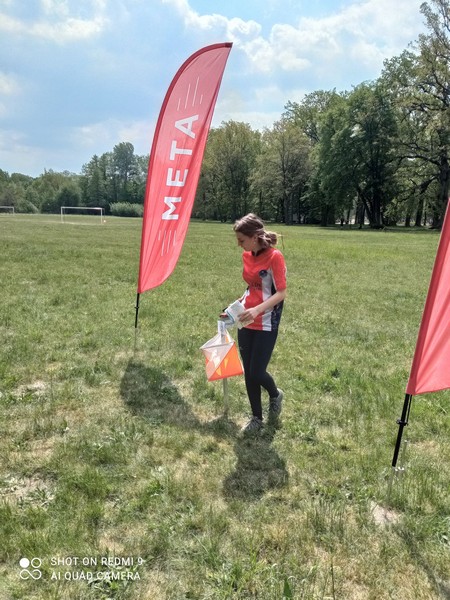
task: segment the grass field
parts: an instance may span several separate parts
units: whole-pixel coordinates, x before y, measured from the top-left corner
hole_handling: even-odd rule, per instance
[[[59,216],[1,215],[0,378],[0,600],[181,599],[423,600],[450,599],[450,396],[448,391],[415,398],[405,436],[409,441],[403,476],[395,480],[389,500],[387,494],[393,452],[407,379],[438,241],[437,233],[397,231],[380,232],[279,226],[288,267],[289,293],[271,369],[286,395],[281,427],[252,440],[241,440],[237,433],[249,414],[242,377],[230,379],[230,412],[224,418],[221,382],[207,383],[200,346],[215,333],[218,312],[242,293],[241,258],[230,225],[192,222],[177,269],[164,285],[141,296],[139,332],[135,349],[134,314],[141,221],[107,217],[107,224],[59,224]]]

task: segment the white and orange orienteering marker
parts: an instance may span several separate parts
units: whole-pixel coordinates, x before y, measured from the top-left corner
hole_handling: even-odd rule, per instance
[[[176,266],[186,234],[195,197],[206,142],[224,70],[231,49],[232,43],[221,43],[205,47],[188,58],[177,72],[167,91],[156,126],[150,157],[145,195],[138,283],[138,294],[162,284],[170,275]]]
[[[450,200],[447,207],[433,270],[424,309],[409,379],[406,390],[406,394],[418,395],[450,388]]]
[[[225,329],[220,321],[218,323],[218,333],[200,348],[204,354],[206,363],[205,365],[208,382],[227,378],[243,374],[243,369],[235,342],[229,333]]]

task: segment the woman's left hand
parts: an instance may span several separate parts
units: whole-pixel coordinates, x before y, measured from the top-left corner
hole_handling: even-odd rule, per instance
[[[256,308],[250,308],[248,309],[247,309],[239,315],[239,320],[242,322],[247,322],[249,323],[254,321],[259,315],[259,313]]]

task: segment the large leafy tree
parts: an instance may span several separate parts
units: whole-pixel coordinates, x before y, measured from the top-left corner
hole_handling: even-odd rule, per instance
[[[310,193],[313,209],[323,226],[334,222],[337,216],[345,219],[344,215],[354,208],[356,194],[354,165],[348,150],[352,147],[352,127],[349,122],[348,99],[345,94],[339,95],[335,94],[329,102],[325,110],[320,116],[320,137],[314,149],[314,169],[310,187]]]
[[[82,204],[88,206],[101,207],[105,208],[108,203],[106,170],[105,159],[103,156],[103,161],[95,154],[90,161],[82,167],[82,175],[80,184],[82,191]]]
[[[262,147],[252,174],[252,184],[258,198],[258,212],[265,218],[270,217],[288,224],[300,219],[303,211],[303,198],[310,171],[310,163],[309,159],[311,144],[306,135],[290,119],[284,118],[274,124],[273,128],[264,132],[262,138]]]
[[[148,156],[139,156],[134,154],[134,146],[130,143],[122,143],[115,146],[113,152],[107,152],[100,156],[94,155],[89,162],[82,167],[82,175],[80,184],[82,189],[82,202],[87,206],[97,206],[107,208],[111,203],[122,201],[142,204],[144,200],[145,185],[147,176]]]
[[[131,197],[130,183],[136,175],[137,171],[137,164],[134,152],[134,146],[129,142],[122,142],[114,146],[112,155],[113,171],[113,176],[115,184],[116,199],[122,201],[129,201]]]
[[[260,133],[253,130],[248,124],[234,121],[223,122],[220,128],[211,129],[209,136],[202,168],[201,179],[197,193],[194,214],[201,216],[206,216],[223,220],[229,219],[234,220],[249,211],[252,206],[252,201],[250,187],[250,175],[255,165],[256,158],[260,150]]]
[[[432,0],[421,5],[421,11],[425,17],[428,33],[420,35],[414,50],[407,50],[398,57],[386,62],[382,77],[398,111],[400,121],[398,152],[401,176],[408,192],[404,201],[404,207],[407,217],[412,210],[416,210],[416,225],[421,223],[423,213],[427,206],[432,215],[433,225],[439,227],[442,223],[450,185],[450,2],[446,0]]]
[[[284,117],[290,121],[308,138],[310,145],[310,176],[306,187],[308,192],[302,197],[302,208],[299,214],[303,222],[320,222],[323,226],[335,221],[335,213],[340,211],[339,201],[334,188],[341,180],[338,173],[337,181],[331,182],[333,171],[325,170],[326,175],[331,176],[327,185],[323,178],[324,171],[322,167],[324,157],[323,148],[329,146],[330,138],[340,126],[335,120],[339,118],[335,108],[343,103],[346,95],[339,94],[334,90],[327,91],[319,90],[306,95],[300,103],[289,101],[285,108]]]
[[[395,115],[382,87],[376,83],[364,83],[348,94],[332,95],[320,116],[318,123],[318,140],[314,150],[315,167],[310,193],[314,204],[320,211],[320,220],[323,225],[334,221],[338,215],[342,218],[356,203],[357,213],[361,207],[367,216],[371,226],[376,228],[384,225],[386,221],[386,208],[395,196],[395,157],[393,150],[396,133]]]
[[[36,212],[37,208],[30,202],[31,198],[27,198],[27,190],[32,188],[31,187],[34,178],[17,173],[10,174],[0,169],[0,205],[5,206],[13,206],[17,212]]]
[[[441,226],[449,194],[450,178],[450,159],[449,154],[450,144],[450,0],[431,0],[430,3],[423,3],[420,11],[424,14],[429,32],[419,36],[419,47],[420,51],[417,69],[417,76],[420,89],[422,93],[414,104],[416,110],[421,111],[427,118],[433,161],[436,167],[436,176],[439,186],[439,191],[434,212],[434,225]]]
[[[56,199],[58,194],[63,187],[69,184],[77,185],[78,176],[65,172],[56,172],[52,170],[47,170],[33,181],[32,186],[36,193],[36,198],[38,198],[38,208],[43,212],[51,212],[59,210],[60,205]]]
[[[321,121],[324,114],[326,113],[330,106],[339,95],[335,90],[327,91],[319,90],[305,95],[301,102],[288,101],[285,108],[284,118],[291,121],[294,124],[308,137],[312,145],[319,143],[321,139]]]
[[[371,227],[377,228],[386,224],[386,210],[396,194],[396,182],[395,178],[396,158],[394,150],[397,131],[397,125],[394,112],[384,89],[379,83],[360,85],[350,94],[348,102],[348,127],[345,131],[343,147],[346,158],[350,163],[352,180],[359,200],[365,208]]]

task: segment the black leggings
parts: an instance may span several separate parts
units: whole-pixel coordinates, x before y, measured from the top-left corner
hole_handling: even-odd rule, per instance
[[[278,330],[272,331],[262,331],[243,328],[238,331],[238,340],[239,348],[243,363],[246,387],[253,415],[262,419],[261,385],[269,393],[269,397],[273,398],[278,395],[278,390],[272,377],[266,370],[272,354],[277,338]]]

